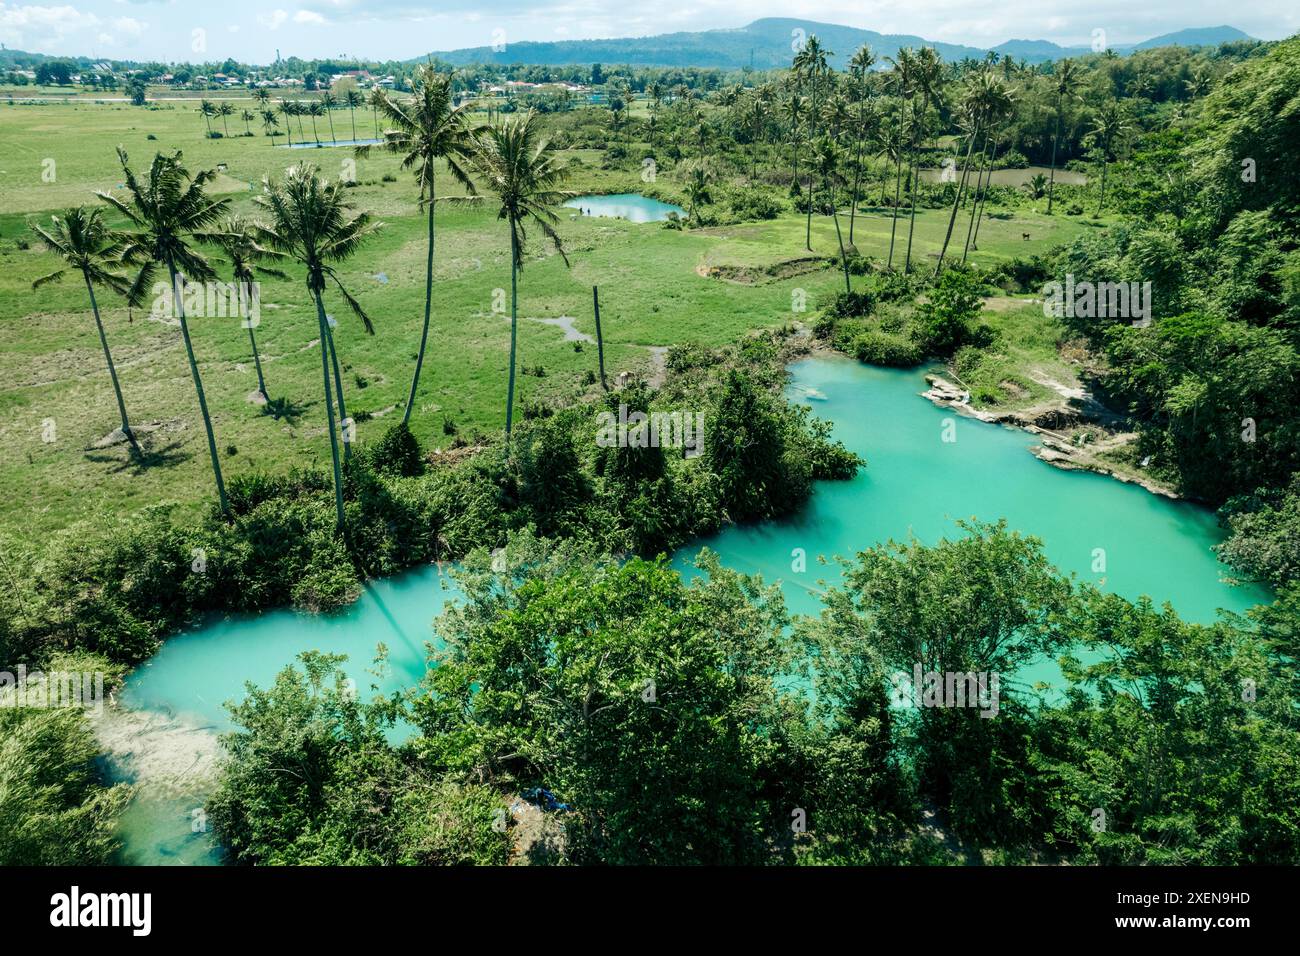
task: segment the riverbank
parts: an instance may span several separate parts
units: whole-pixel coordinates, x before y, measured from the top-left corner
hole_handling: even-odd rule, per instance
[[[931,373],[924,376],[928,385],[922,396],[936,405],[984,422],[1016,428],[1040,437],[1040,443],[1028,449],[1038,460],[1065,470],[1087,471],[1137,485],[1154,494],[1176,500],[1184,497],[1170,485],[1106,456],[1119,455],[1136,440],[1136,433],[1125,429],[1121,418],[1081,387],[1070,388],[1053,382],[1058,395],[1057,399],[1036,403],[1026,408],[1000,411],[979,408],[971,404],[971,392],[943,376]]]

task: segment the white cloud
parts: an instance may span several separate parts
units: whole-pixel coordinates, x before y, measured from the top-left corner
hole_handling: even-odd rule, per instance
[[[320,14],[312,11],[304,10],[299,10],[294,15],[293,20],[295,24],[318,25],[323,25],[328,21]]]
[[[276,9],[267,14],[259,14],[256,19],[260,24],[269,30],[277,30],[288,18],[288,13],[282,9]]]
[[[129,44],[140,37],[148,27],[148,23],[132,17],[121,17],[105,20],[90,12],[84,12],[70,5],[13,5],[0,2],[0,41],[9,46],[38,51],[44,49],[93,43],[112,46],[122,37]]]

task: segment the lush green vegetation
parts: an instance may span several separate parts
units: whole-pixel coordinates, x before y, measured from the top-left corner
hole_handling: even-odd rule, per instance
[[[234,710],[233,762],[218,797],[221,826],[239,861],[501,861],[556,863],[851,863],[954,862],[1199,863],[1292,862],[1300,850],[1295,771],[1300,742],[1293,673],[1275,654],[1295,651],[1294,636],[1275,612],[1207,627],[1182,623],[1172,611],[1071,585],[1044,561],[1038,543],[997,526],[976,526],[933,547],[890,543],[858,555],[820,617],[790,625],[778,590],[700,558],[707,575],[687,585],[661,561],[613,561],[576,542],[512,536],[502,561],[478,550],[456,574],[467,595],[436,622],[445,644],[425,682],[408,695],[361,704],[341,698],[342,674],[311,658]],[[1054,701],[1007,680],[995,720],[969,708],[890,707],[890,676],[921,660],[926,668],[987,672],[1013,666],[1040,651],[1063,655],[1068,689]],[[572,807],[554,812],[551,831],[523,830],[505,809],[541,786]],[[402,714],[419,730],[400,747],[387,745],[380,731]],[[435,818],[406,798],[412,788],[445,794]],[[394,839],[405,833],[430,853],[424,858]],[[313,761],[291,779],[273,769]],[[445,848],[448,833],[464,834],[457,852]],[[487,826],[505,820],[504,844]]]
[[[250,863],[489,863],[1294,862],[1299,850],[1295,659],[1300,402],[1297,129],[1300,41],[1097,57],[1035,67],[1008,60],[946,64],[931,50],[900,51],[885,64],[860,49],[836,72],[834,53],[812,37],[790,69],[748,79],[648,70],[602,71],[605,103],[456,103],[466,81],[425,68],[401,76],[412,92],[286,100],[260,117],[206,99],[198,106],[16,105],[0,110],[0,130],[21,128],[24,170],[0,211],[0,425],[13,448],[0,464],[0,664],[95,653],[106,669],[139,663],[202,613],[293,605],[325,612],[354,600],[366,578],[456,558],[467,598],[440,619],[438,666],[408,695],[372,701],[352,694],[333,658],[311,655],[239,704],[212,817],[234,860]],[[953,541],[882,543],[857,555],[815,619],[790,620],[776,591],[703,558],[706,575],[686,584],[661,556],[727,524],[795,514],[819,479],[847,478],[863,465],[806,412],[782,401],[785,363],[816,346],[888,366],[943,360],[979,409],[1030,407],[1086,386],[1122,418],[1126,437],[1106,451],[1131,471],[1223,508],[1225,561],[1278,589],[1276,605],[1208,626],[1075,584],[1048,566],[1037,543],[998,525],[969,525]],[[0,861],[104,861],[124,790],[101,788],[89,766],[96,747],[79,714],[1,710],[0,817],[33,834],[67,833],[61,854],[11,835]],[[1153,284],[1150,324],[1046,314],[1032,296],[1063,276]],[[888,688],[917,662],[934,671],[1005,675],[996,721],[964,708],[907,709]],[[702,413],[709,423],[701,451],[596,441],[600,413],[621,408]],[[155,278],[174,291],[181,277],[259,287],[262,323],[193,313],[182,294],[158,311]],[[559,204],[573,194],[630,191],[681,204],[689,217],[647,226],[566,215]],[[281,154],[278,136],[319,144],[368,105],[381,148]],[[1020,666],[1062,657],[1067,688],[1050,697],[1010,680]],[[602,341],[563,340],[545,319],[588,324],[593,285],[602,290]],[[543,790],[571,805],[526,832],[510,806]],[[1019,186],[993,175],[1024,168]]]

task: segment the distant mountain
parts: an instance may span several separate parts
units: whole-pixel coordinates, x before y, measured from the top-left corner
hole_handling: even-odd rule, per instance
[[[1223,25],[1218,27],[1190,28],[1159,36],[1133,45],[1132,49],[1147,49],[1165,46],[1211,46],[1229,42],[1254,39],[1242,31],[1230,26]]]
[[[786,18],[763,18],[741,28],[665,34],[648,37],[511,43],[499,52],[488,46],[433,53],[438,60],[457,66],[476,64],[523,64],[556,66],[595,63],[622,65],[740,69],[750,66],[760,70],[789,67],[797,38],[814,33],[833,53],[832,66],[844,70],[854,50],[867,43],[879,58],[894,56],[901,48],[931,46],[948,61],[983,57],[988,49],[963,45],[930,41],[918,36],[889,34],[839,25]],[[1236,28],[1226,26],[1183,30],[1129,46],[1115,46],[1116,52],[1170,45],[1208,45],[1251,37]],[[1016,39],[991,48],[999,54],[1038,63],[1089,52],[1089,47],[1063,47],[1050,41]]]

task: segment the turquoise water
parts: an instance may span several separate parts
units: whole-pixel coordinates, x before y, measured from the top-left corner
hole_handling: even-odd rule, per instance
[[[318,143],[314,140],[302,142],[296,142],[280,145],[279,148],[300,149],[309,149],[339,147],[351,147],[365,145],[373,145],[383,143],[383,139],[362,139],[352,140],[345,140],[327,141],[323,140]]]
[[[1037,460],[1027,450],[1036,440],[1026,433],[958,416],[919,397],[925,385],[921,372],[870,368],[850,360],[818,358],[793,364],[789,398],[810,404],[818,416],[834,422],[836,437],[869,461],[853,481],[820,483],[806,509],[790,520],[733,528],[680,551],[674,564],[686,574],[701,544],[716,550],[725,565],[781,583],[792,612],[816,614],[823,585],[838,577],[838,570],[816,559],[850,556],[878,542],[915,536],[927,544],[956,533],[957,518],[1007,519],[1012,528],[1041,537],[1049,558],[1062,570],[1132,599],[1144,594],[1171,603],[1187,619],[1210,623],[1219,607],[1239,612],[1269,597],[1263,589],[1230,587],[1210,548],[1222,538],[1210,511],[1101,476],[1060,470]],[[425,671],[425,642],[432,639],[431,622],[455,592],[437,568],[425,567],[370,584],[359,601],[340,614],[322,617],[286,610],[223,618],[169,639],[158,654],[129,678],[122,699],[132,707],[164,711],[218,731],[230,726],[222,702],[242,697],[246,679],[264,687],[301,651],[311,649],[349,654],[348,670],[364,696],[372,685],[381,693],[414,685]],[[131,860],[213,862],[202,836],[192,835],[183,806],[139,800],[123,826]],[[378,643],[387,647],[388,662],[378,677],[368,671]],[[1045,665],[1021,675],[1030,680],[1051,680],[1053,667]],[[792,571],[795,549],[804,549],[807,571]],[[1093,572],[1096,548],[1104,550],[1105,572]]]
[[[580,196],[565,202],[563,206],[581,210],[584,215],[621,218],[638,223],[668,220],[670,212],[685,217],[685,210],[678,206],[636,194],[613,194]]]

